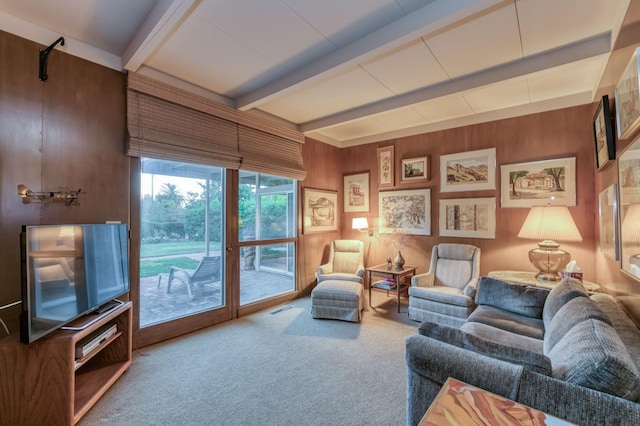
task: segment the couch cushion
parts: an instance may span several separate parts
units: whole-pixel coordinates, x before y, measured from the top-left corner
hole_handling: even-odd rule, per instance
[[[543,354],[543,341],[538,339],[507,331],[481,323],[473,322],[467,322],[459,328],[465,332],[487,340],[489,340],[508,346],[516,347],[524,350]]]
[[[549,324],[560,308],[570,300],[576,297],[589,297],[583,285],[579,280],[571,278],[566,278],[553,287],[546,299],[543,310],[543,317],[545,324]]]
[[[552,363],[553,377],[572,383],[628,399],[635,400],[640,383],[640,375],[627,349],[612,326],[596,319],[588,319],[574,326],[547,354]]]
[[[616,300],[617,300],[619,304],[624,310],[628,318],[633,321],[636,327],[640,329],[640,296],[634,296],[618,296]]]
[[[550,375],[551,371],[551,362],[543,353],[528,350],[517,346],[498,343],[500,332],[507,333],[495,328],[496,334],[492,335],[489,331],[485,330],[484,335],[489,338],[480,337],[472,333],[468,333],[463,330],[429,322],[420,324],[419,333],[425,336],[433,338],[443,342],[500,360],[512,363],[542,374]],[[517,340],[516,336],[512,337]]]
[[[592,300],[587,297],[576,297],[568,301],[565,305],[561,307],[553,318],[549,323],[545,323],[544,346],[544,353],[548,353],[565,335],[568,332],[575,326],[581,322],[592,318],[602,321],[611,325],[609,318]]]
[[[408,288],[409,295],[414,297],[441,303],[452,305],[468,307],[470,306],[474,306],[474,299],[465,295],[462,290],[456,288],[439,286],[429,287],[412,287],[414,286]]]
[[[512,284],[504,281],[489,277],[481,277],[478,282],[475,300],[476,304],[493,306],[511,312],[534,318],[542,318],[542,313],[545,301],[549,293],[549,289]]]
[[[542,340],[544,335],[544,325],[542,319],[533,318],[513,313],[502,309],[487,305],[479,305],[466,321],[471,322],[476,322],[486,324],[507,331]]]

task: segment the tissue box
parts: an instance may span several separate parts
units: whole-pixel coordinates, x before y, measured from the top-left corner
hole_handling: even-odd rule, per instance
[[[561,277],[562,279],[567,278],[573,278],[577,279],[581,282],[583,282],[583,272],[580,271],[578,272],[561,271]]]

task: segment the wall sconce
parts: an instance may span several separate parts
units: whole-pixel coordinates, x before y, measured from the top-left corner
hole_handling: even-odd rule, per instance
[[[369,228],[368,221],[366,217],[361,217],[359,218],[353,218],[352,221],[352,228],[361,232],[368,232],[368,234],[371,238],[373,235],[373,230]]]
[[[539,272],[535,277],[540,280],[555,281],[560,280],[560,273],[572,259],[568,252],[559,249],[560,245],[553,240],[572,242],[581,242],[582,238],[569,211],[566,206],[552,206],[548,205],[543,207],[532,207],[518,235],[519,238],[542,240],[535,249],[529,250],[529,259],[532,264]]]
[[[80,188],[76,191],[63,190],[44,192],[37,192],[30,190],[25,184],[19,184],[17,188],[19,196],[23,199],[23,203],[27,204],[34,200],[37,202],[45,202],[49,200],[59,200],[64,202],[65,206],[79,205],[78,197],[81,193]]]

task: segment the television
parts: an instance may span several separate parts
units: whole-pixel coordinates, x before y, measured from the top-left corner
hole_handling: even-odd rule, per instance
[[[45,225],[23,226],[20,239],[21,243],[22,312],[20,318],[20,338],[23,343],[31,343],[64,326],[76,319],[87,314],[100,312],[107,307],[115,307],[114,299],[128,292],[130,288],[128,250],[129,233],[126,224],[101,224],[63,225]]]

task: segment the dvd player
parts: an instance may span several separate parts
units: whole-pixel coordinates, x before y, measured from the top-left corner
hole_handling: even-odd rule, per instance
[[[76,345],[75,352],[75,356],[76,360],[82,359],[88,355],[107,339],[117,333],[117,324],[113,323],[114,324],[107,324],[88,336],[79,341]]]

